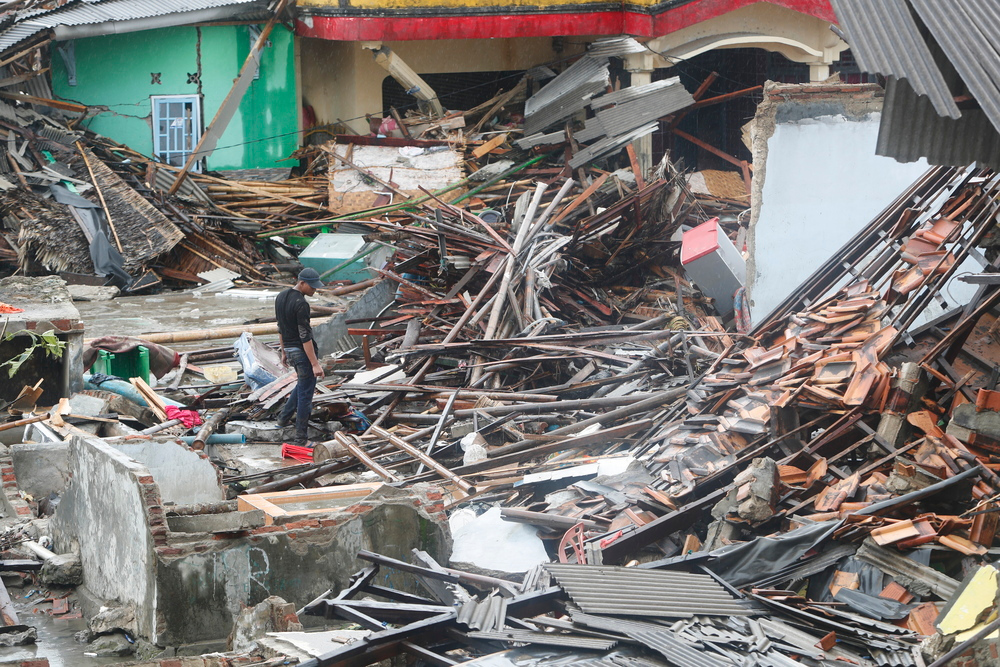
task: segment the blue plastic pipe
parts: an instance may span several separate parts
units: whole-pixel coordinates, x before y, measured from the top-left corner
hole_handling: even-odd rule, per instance
[[[83,377],[84,381],[84,388],[90,390],[100,390],[109,391],[118,394],[139,405],[145,407],[150,407],[139,391],[129,382],[122,380],[109,380],[98,385],[90,382],[91,374],[85,373]],[[172,400],[161,396],[165,404],[185,408],[184,404]]]
[[[246,438],[244,434],[211,434],[205,443],[209,445],[216,444],[220,445],[225,444],[246,444]],[[189,445],[193,444],[197,436],[183,436],[178,439]]]

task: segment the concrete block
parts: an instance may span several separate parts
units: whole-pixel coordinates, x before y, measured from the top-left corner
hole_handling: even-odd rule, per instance
[[[170,531],[188,533],[224,533],[248,531],[265,525],[265,513],[261,510],[249,510],[251,511],[177,516],[167,516],[167,523]]]
[[[76,285],[70,284],[67,288],[71,296],[73,301],[85,302],[94,301],[108,301],[113,299],[120,294],[120,288],[112,286]]]
[[[270,632],[302,631],[303,627],[296,614],[294,605],[277,596],[271,596],[251,608],[243,610],[236,619],[232,633],[227,642],[227,649],[237,651],[245,651],[254,648],[257,640]]]
[[[79,555],[72,554],[59,554],[45,561],[41,569],[40,576],[42,582],[48,585],[75,586],[83,584],[83,572],[82,565]]]
[[[64,492],[71,475],[69,449],[69,444],[64,442],[45,442],[47,443],[16,444],[11,447],[11,456],[14,467],[14,473],[20,490],[31,496],[37,501],[49,497],[53,492],[60,496]]]

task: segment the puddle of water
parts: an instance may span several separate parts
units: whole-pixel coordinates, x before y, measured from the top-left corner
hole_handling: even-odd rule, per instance
[[[36,644],[16,647],[0,648],[0,662],[10,662],[47,658],[51,667],[97,667],[127,662],[134,658],[103,658],[83,655],[89,650],[89,645],[76,642],[74,634],[87,628],[85,620],[81,618],[69,619],[55,618],[44,612],[49,608],[50,604],[38,604],[36,613],[36,605],[30,597],[26,601],[23,597],[30,589],[11,589],[10,594],[21,623],[35,628],[37,632]],[[34,598],[40,597],[37,593]]]

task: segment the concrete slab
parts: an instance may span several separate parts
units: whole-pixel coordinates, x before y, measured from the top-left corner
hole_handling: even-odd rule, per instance
[[[239,512],[229,512],[217,514],[206,514],[182,516],[167,516],[167,523],[170,530],[174,532],[193,533],[223,533],[247,531],[265,525],[265,513],[261,510],[251,510]]]
[[[47,443],[15,444],[10,449],[18,489],[31,496],[37,501],[48,497],[53,493],[62,495],[71,476],[69,444],[64,442],[45,442]]]
[[[303,661],[318,657],[343,645],[360,641],[372,633],[367,630],[334,630],[318,632],[291,632],[269,633],[257,642],[267,652],[276,657],[284,655]]]

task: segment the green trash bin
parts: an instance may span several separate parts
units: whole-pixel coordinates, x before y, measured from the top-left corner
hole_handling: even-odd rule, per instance
[[[127,381],[131,378],[138,377],[148,384],[150,375],[149,364],[149,349],[143,346],[138,346],[131,351],[120,353],[114,353],[103,350],[99,351],[98,357],[92,367],[91,371],[120,378]]]

